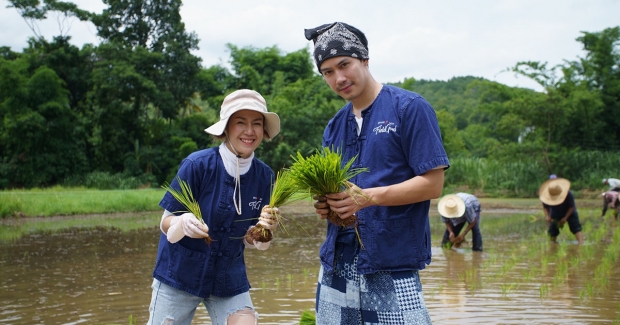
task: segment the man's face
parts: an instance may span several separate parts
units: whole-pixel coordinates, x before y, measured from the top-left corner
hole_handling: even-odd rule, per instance
[[[335,93],[347,100],[352,101],[363,93],[368,83],[369,77],[368,60],[361,60],[347,56],[333,57],[322,62],[320,70],[324,79]]]

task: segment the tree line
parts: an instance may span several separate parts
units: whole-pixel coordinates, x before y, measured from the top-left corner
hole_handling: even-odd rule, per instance
[[[190,53],[198,48],[198,36],[186,30],[179,13],[182,0],[103,1],[107,7],[100,14],[83,11],[70,2],[11,0],[9,7],[19,11],[35,33],[21,53],[0,46],[0,189],[43,187],[55,185],[104,187],[158,186],[172,179],[181,160],[191,152],[217,144],[202,130],[219,119],[219,107],[225,95],[239,88],[255,89],[264,96],[270,110],[279,113],[282,123],[281,134],[257,148],[256,155],[275,170],[289,166],[294,153],[310,154],[320,147],[323,129],[327,122],[345,102],[333,93],[315,70],[308,48],[285,54],[276,46],[264,48],[228,46],[230,69],[220,65],[202,67],[200,58]],[[446,187],[489,192],[511,196],[531,196],[548,174],[555,173],[571,179],[577,188],[597,189],[603,177],[620,176],[620,111],[619,26],[597,32],[583,32],[576,40],[583,45],[585,57],[551,67],[543,62],[517,62],[509,71],[536,80],[545,90],[541,92],[508,86],[480,78],[468,76],[441,81],[407,79],[392,84],[422,94],[436,110],[445,146],[453,165],[446,173]],[[79,48],[71,43],[71,37],[62,33],[48,40],[36,34],[36,22],[52,12],[70,18],[93,22],[101,42],[97,45],[87,44]]]

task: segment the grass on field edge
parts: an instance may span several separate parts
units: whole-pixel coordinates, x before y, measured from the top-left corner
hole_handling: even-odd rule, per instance
[[[79,188],[51,188],[45,189],[0,191],[0,219],[15,217],[79,216],[93,214],[107,214],[155,211],[160,211],[159,203],[166,190],[153,188],[130,190],[95,190]],[[540,209],[541,204],[538,198],[491,198],[474,192],[479,198],[483,209]],[[591,192],[575,194],[577,207],[602,208],[603,201]],[[290,209],[302,213],[314,213],[312,202],[306,200],[292,203]],[[436,209],[438,199],[432,199],[430,206],[431,210]],[[448,194],[445,190],[443,194]]]

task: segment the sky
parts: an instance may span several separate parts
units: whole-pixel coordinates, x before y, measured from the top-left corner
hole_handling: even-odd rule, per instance
[[[304,38],[304,29],[338,21],[352,25],[364,32],[369,42],[370,70],[377,81],[384,83],[402,81],[406,78],[433,80],[448,80],[454,77],[467,76],[481,77],[510,86],[543,90],[532,80],[507,71],[521,61],[547,62],[550,67],[568,60],[572,61],[585,56],[580,43],[575,40],[585,32],[597,32],[620,25],[620,0],[446,0],[442,1],[414,0],[361,0],[353,1],[331,0],[216,0],[184,0],[181,15],[187,31],[195,32],[199,39],[199,49],[193,53],[202,58],[202,65],[208,67],[218,64],[227,66],[230,59],[227,43],[240,47],[250,46],[259,49],[276,46],[285,54],[305,48],[311,48],[311,42]],[[0,46],[8,46],[20,53],[34,33],[14,8],[6,8],[10,3],[6,0],[0,0]],[[41,34],[50,39],[62,31],[72,36],[72,43],[79,47],[86,43],[99,44],[95,26],[76,20],[59,24],[56,16],[50,15],[47,20],[38,24]],[[106,7],[100,0],[73,0],[80,8],[99,13]]]

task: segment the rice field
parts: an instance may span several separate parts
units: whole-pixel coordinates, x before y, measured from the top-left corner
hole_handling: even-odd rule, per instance
[[[560,233],[557,245],[550,242],[546,234],[546,223],[537,201],[482,199],[481,230],[484,242],[484,252],[471,252],[471,234],[466,237],[467,242],[462,248],[446,250],[440,247],[441,237],[445,228],[432,204],[431,212],[432,250],[432,263],[420,272],[426,304],[434,324],[620,324],[620,274],[618,259],[620,255],[620,238],[617,221],[610,215],[602,219],[597,201],[577,203],[586,244],[579,246],[566,226]],[[94,216],[16,219],[9,223],[5,220],[0,225],[7,232],[21,235],[0,241],[0,286],[3,290],[0,300],[0,323],[13,324],[55,323],[64,324],[83,323],[114,324],[145,323],[148,316],[153,268],[159,235],[158,223],[161,213],[146,214],[115,214]],[[245,257],[252,288],[250,292],[262,324],[299,324],[302,313],[313,308],[318,274],[318,251],[324,237],[325,220],[318,220],[307,201],[282,208],[287,231],[276,231],[273,245],[266,251],[247,251]],[[202,306],[197,311],[193,324],[209,323],[209,317]]]

